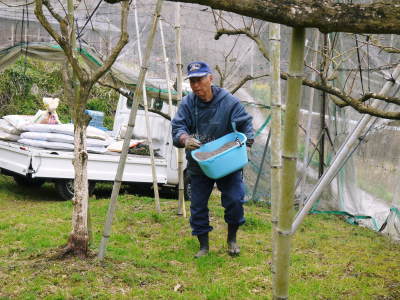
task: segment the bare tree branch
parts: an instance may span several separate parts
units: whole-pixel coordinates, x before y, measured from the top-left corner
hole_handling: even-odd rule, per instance
[[[390,97],[373,93],[369,93],[364,95],[360,98],[356,99],[348,95],[339,89],[335,87],[306,79],[303,79],[302,84],[319,90],[324,91],[331,95],[330,99],[337,105],[340,107],[350,106],[357,110],[357,111],[361,113],[366,113],[378,117],[390,119],[400,119],[400,112],[395,112],[385,111],[371,107],[371,106],[364,104],[364,102],[370,99],[376,99],[395,104],[400,105],[400,98]],[[281,79],[287,80],[289,76],[286,72],[281,72]]]
[[[132,101],[134,100],[132,95],[128,92],[127,91],[112,84],[104,82],[105,81],[100,80],[98,83],[103,86],[106,87],[110,88],[116,91],[127,98]],[[155,113],[161,116],[170,121],[171,119],[171,117],[167,114],[164,113],[160,111],[149,108],[148,107],[148,111]],[[141,104],[139,104],[139,107],[143,109],[144,109],[144,106]]]
[[[269,54],[267,49],[266,48],[264,43],[258,35],[252,32],[247,28],[232,30],[225,29],[221,28],[223,29],[218,29],[216,34],[214,38],[217,40],[224,34],[229,35],[234,35],[243,34],[247,36],[254,41],[255,41],[261,52],[268,61],[269,61]]]
[[[92,84],[98,81],[104,74],[113,64],[117,58],[119,54],[123,48],[128,42],[129,36],[127,32],[127,23],[129,8],[129,2],[125,0],[122,4],[121,13],[121,31],[118,43],[114,48],[110,56],[106,60],[102,66],[94,73],[91,80]]]
[[[74,56],[72,52],[76,50],[70,47],[70,43],[68,33],[68,24],[65,18],[58,16],[57,19],[59,22],[62,34],[61,36],[52,26],[45,16],[43,12],[43,5],[45,5],[47,9],[51,12],[52,8],[47,0],[35,0],[35,9],[34,11],[36,16],[41,24],[60,46],[63,49],[66,56],[72,67],[75,71],[78,78],[81,82],[84,81],[84,72],[82,72],[77,59]]]
[[[258,79],[260,78],[269,76],[269,74],[265,74],[261,75],[255,76],[248,75],[243,78],[233,89],[231,89],[230,93],[233,94],[238,90],[248,81]]]
[[[220,85],[220,87],[224,87],[224,82],[225,78],[224,71],[223,73],[221,69],[218,64],[217,66],[216,64],[215,69],[218,73],[220,77],[219,87]]]
[[[330,99],[337,105],[341,107],[351,106],[352,107],[361,113],[366,113],[374,116],[391,119],[397,119],[400,117],[400,113],[394,112],[388,112],[373,108],[365,104],[364,102],[372,98],[395,104],[400,105],[400,98],[389,97],[372,93],[365,94],[360,98],[353,98],[348,94],[341,90],[328,84],[327,81],[331,80],[335,78],[335,71],[327,79],[325,75],[321,76],[322,82],[315,81],[304,78],[302,82],[303,85],[328,93],[330,95]],[[264,42],[259,37],[259,36],[247,28],[236,29],[234,30],[229,30],[222,28],[218,29],[214,39],[217,39],[224,34],[231,35],[238,35],[243,34],[255,41],[262,55],[269,61],[269,55]],[[288,73],[281,72],[281,79],[287,80],[289,77]],[[242,85],[246,82],[249,77],[245,77],[242,81],[244,81]],[[345,54],[336,55],[336,59],[344,55]],[[330,56],[326,56],[328,60],[334,60]],[[326,66],[324,72],[325,74],[327,71]],[[233,89],[233,93],[237,90]],[[339,67],[340,63],[337,64]]]
[[[400,34],[400,0],[382,0],[367,4],[351,3],[353,2],[340,3],[330,0],[245,0],[166,0],[172,2],[194,3],[211,7],[213,9],[218,9],[266,21],[285,25],[293,27],[318,28],[322,33],[338,32],[361,33],[394,34]],[[127,0],[104,0],[108,3],[117,3]]]
[[[46,0],[44,0],[43,3],[49,11],[54,18],[60,23],[61,23],[65,20],[67,19],[62,18],[62,16],[57,13],[56,12],[52,5],[51,5],[50,1]]]
[[[381,100],[387,103],[392,103],[398,105],[400,105],[400,99],[395,97],[392,97],[381,95],[374,93],[365,93],[359,100],[360,102],[364,102],[370,99],[376,99]]]
[[[45,16],[43,12],[43,5],[48,1],[44,0],[35,0],[35,8],[34,12],[36,16],[41,24],[56,41],[59,45],[64,44],[65,46],[66,42],[62,37],[61,37],[51,25],[50,23]],[[62,19],[60,23],[61,26],[61,23],[66,22]]]
[[[378,42],[370,42],[369,44],[376,47],[380,48],[381,50],[386,52],[389,53],[394,53],[398,54],[400,53],[400,49],[395,47],[390,46],[386,46],[381,44]],[[362,43],[368,43],[363,41]]]
[[[195,3],[213,8],[231,12],[259,19],[270,22],[282,24],[293,27],[317,28],[324,33],[336,32],[400,34],[400,0],[382,1],[378,1],[366,4],[362,4],[349,2],[343,3],[337,3],[336,1],[326,0],[246,0],[167,0],[171,2]]]

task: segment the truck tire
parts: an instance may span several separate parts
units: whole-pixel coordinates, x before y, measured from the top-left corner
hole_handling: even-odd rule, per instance
[[[74,183],[72,179],[65,179],[63,180],[58,180],[54,182],[56,191],[61,197],[63,201],[71,200],[73,198],[74,194]],[[89,195],[92,195],[94,191],[96,183],[95,181],[89,181]]]
[[[40,178],[32,178],[20,175],[15,174],[14,176],[13,174],[14,181],[19,185],[25,187],[41,187],[45,182],[45,180]]]

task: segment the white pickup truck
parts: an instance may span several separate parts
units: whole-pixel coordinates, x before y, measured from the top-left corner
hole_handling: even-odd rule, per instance
[[[72,164],[73,152],[69,151],[52,150],[27,146],[14,142],[0,141],[0,170],[2,174],[12,176],[17,184],[28,186],[40,186],[47,181],[54,182],[57,191],[63,200],[71,199],[73,195],[73,188],[74,168]],[[177,149],[172,145],[170,121],[155,113],[149,113],[152,132],[151,133],[154,147],[161,156],[155,158],[157,181],[160,187],[177,190],[178,180]],[[107,152],[103,154],[88,153],[88,175],[90,192],[93,192],[96,182],[109,182],[114,180],[119,160],[119,154]],[[129,154],[126,163],[122,182],[129,183],[139,183],[143,186],[150,187],[152,183],[151,161],[149,156],[135,155]],[[113,126],[112,136],[116,137],[122,127],[127,121],[130,110],[125,97],[120,96]],[[134,134],[135,139],[147,139],[144,110],[138,110]]]

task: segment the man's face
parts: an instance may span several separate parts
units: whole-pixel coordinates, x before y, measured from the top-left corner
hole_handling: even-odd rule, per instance
[[[200,98],[204,100],[208,100],[210,94],[212,98],[211,84],[212,86],[212,75],[208,74],[208,75],[201,77],[195,77],[189,78],[190,82],[190,85],[193,92],[195,94]]]

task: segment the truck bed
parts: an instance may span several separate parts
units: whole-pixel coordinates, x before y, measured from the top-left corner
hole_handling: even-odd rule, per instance
[[[69,151],[44,149],[28,146],[13,142],[0,141],[0,169],[22,175],[29,175],[33,178],[66,179],[74,179],[74,168],[72,164],[73,156],[73,152]],[[103,154],[98,154],[88,153],[88,179],[96,181],[114,181],[120,154],[107,152]],[[123,177],[123,182],[152,182],[151,160],[149,156],[134,155],[128,154]],[[158,183],[163,184],[167,183],[167,160],[161,156],[155,159],[157,178]]]

